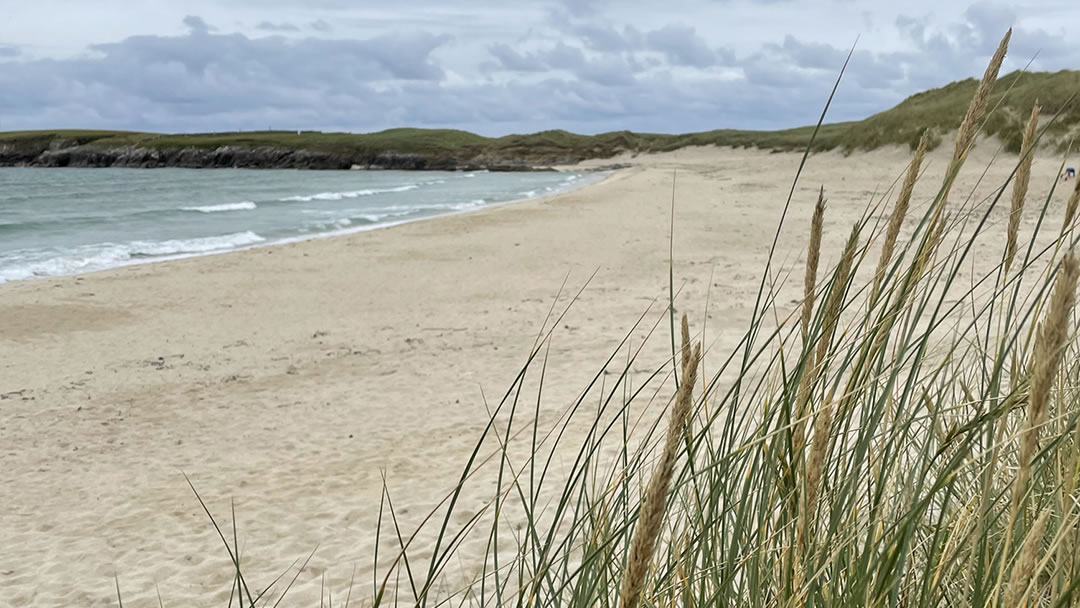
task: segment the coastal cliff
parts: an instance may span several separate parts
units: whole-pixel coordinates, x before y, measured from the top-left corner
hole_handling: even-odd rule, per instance
[[[650,134],[621,131],[586,136],[557,130],[492,138],[458,130],[400,128],[371,133],[330,133],[314,131],[275,131],[181,134],[81,130],[0,132],[0,166],[64,167],[314,169],[334,170],[357,169],[530,171],[629,154],[666,151],[696,145],[750,146],[772,149],[799,149],[808,142],[812,127],[765,133],[727,130],[681,135]],[[822,132],[833,132],[844,125],[827,125]]]
[[[113,144],[96,141],[84,143],[58,135],[51,137],[39,137],[23,141],[0,143],[0,166],[156,168],[166,167],[201,168],[292,169],[327,170],[362,169],[527,171],[545,169],[552,164],[578,162],[579,158],[571,156],[530,158],[500,157],[482,153],[466,153],[458,154],[384,151],[380,152],[323,150],[300,147],[292,148],[280,145],[247,145],[227,144],[218,146]]]

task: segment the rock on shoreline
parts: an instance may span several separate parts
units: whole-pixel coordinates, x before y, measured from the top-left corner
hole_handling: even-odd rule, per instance
[[[349,154],[271,146],[240,146],[156,148],[136,145],[117,146],[83,145],[54,138],[50,142],[0,143],[0,166],[119,168],[160,168],[165,167],[196,168],[295,169],[320,170],[374,169],[416,170],[462,170],[525,171],[552,170],[545,166],[537,166],[519,158],[509,158],[434,156],[415,153],[382,152],[375,154]]]

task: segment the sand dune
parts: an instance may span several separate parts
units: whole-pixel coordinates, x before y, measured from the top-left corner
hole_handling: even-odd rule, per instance
[[[679,301],[719,358],[741,335],[800,155],[747,150],[691,149],[623,160],[633,164],[598,184],[558,196],[360,234],[127,268],[80,276],[0,285],[0,536],[0,603],[13,606],[115,606],[114,575],[119,577],[127,606],[156,605],[155,583],[169,606],[223,606],[232,576],[227,555],[181,473],[187,473],[215,513],[228,523],[231,498],[253,581],[264,583],[319,543],[310,567],[297,581],[290,606],[317,603],[323,576],[339,598],[357,566],[357,596],[367,596],[372,584],[371,554],[384,470],[407,529],[447,492],[488,416],[483,397],[495,402],[514,378],[565,278],[559,309],[596,273],[553,337],[542,426],[581,391],[631,325],[667,287],[668,239],[673,172],[677,172],[674,252]],[[781,235],[777,268],[801,264],[810,212],[820,184],[827,188],[824,263],[833,263],[851,224],[904,171],[908,151],[894,149],[847,157],[832,152],[811,157],[793,200],[788,226]],[[952,197],[958,201],[972,191],[994,149],[986,143],[976,150]],[[1044,199],[1060,161],[1046,157],[1035,162],[1031,201]],[[916,198],[923,205],[937,186],[948,150],[935,151]],[[1013,158],[996,163],[975,193],[978,201],[1008,176]],[[664,361],[665,339],[654,340],[641,359],[642,374]],[[793,307],[800,286],[791,285],[780,302]],[[478,558],[482,543],[463,548],[464,558]],[[996,254],[974,257],[984,267]]]

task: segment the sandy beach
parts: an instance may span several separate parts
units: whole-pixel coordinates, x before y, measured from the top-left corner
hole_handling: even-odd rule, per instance
[[[674,209],[676,309],[687,312],[717,361],[737,342],[749,314],[772,239],[801,155],[713,147],[614,160],[631,163],[602,182],[553,197],[345,236],[124,268],[87,275],[0,284],[0,539],[0,603],[13,606],[114,606],[118,576],[127,606],[156,605],[156,584],[167,606],[220,606],[227,602],[232,574],[226,553],[184,478],[186,472],[214,512],[227,523],[232,498],[250,575],[261,584],[320,546],[285,604],[313,605],[324,581],[342,597],[356,566],[356,598],[369,595],[376,519],[384,471],[407,529],[448,491],[488,417],[485,401],[498,401],[521,366],[554,301],[559,311],[589,282],[553,336],[545,384],[545,426],[582,390],[639,316],[648,310],[649,325],[662,313],[666,296],[673,174],[676,180]],[[833,264],[852,223],[887,191],[906,168],[908,150],[891,148],[847,157],[835,152],[812,155],[796,190],[775,267],[801,270],[808,222],[819,186],[826,186],[825,264]],[[1016,157],[1003,156],[975,187],[996,149],[990,141],[975,149],[952,200],[981,200],[1007,179]],[[1046,154],[1036,160],[1024,229],[1029,231],[1061,161]],[[916,190],[916,219],[939,184],[951,144],[931,153],[926,177]],[[643,375],[664,363],[667,334],[663,323],[633,371]],[[801,289],[798,278],[782,289],[781,308],[795,309]],[[975,251],[972,273],[992,267],[999,253]],[[1056,230],[1065,193],[1059,190],[1047,221]],[[990,229],[1003,231],[1004,204]]]

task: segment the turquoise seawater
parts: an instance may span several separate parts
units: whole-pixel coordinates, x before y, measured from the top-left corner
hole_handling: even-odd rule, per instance
[[[328,234],[362,230],[556,193],[595,179],[596,175],[560,172],[514,173],[460,172],[237,170],[0,168],[0,282],[74,274],[141,262],[203,254]]]

